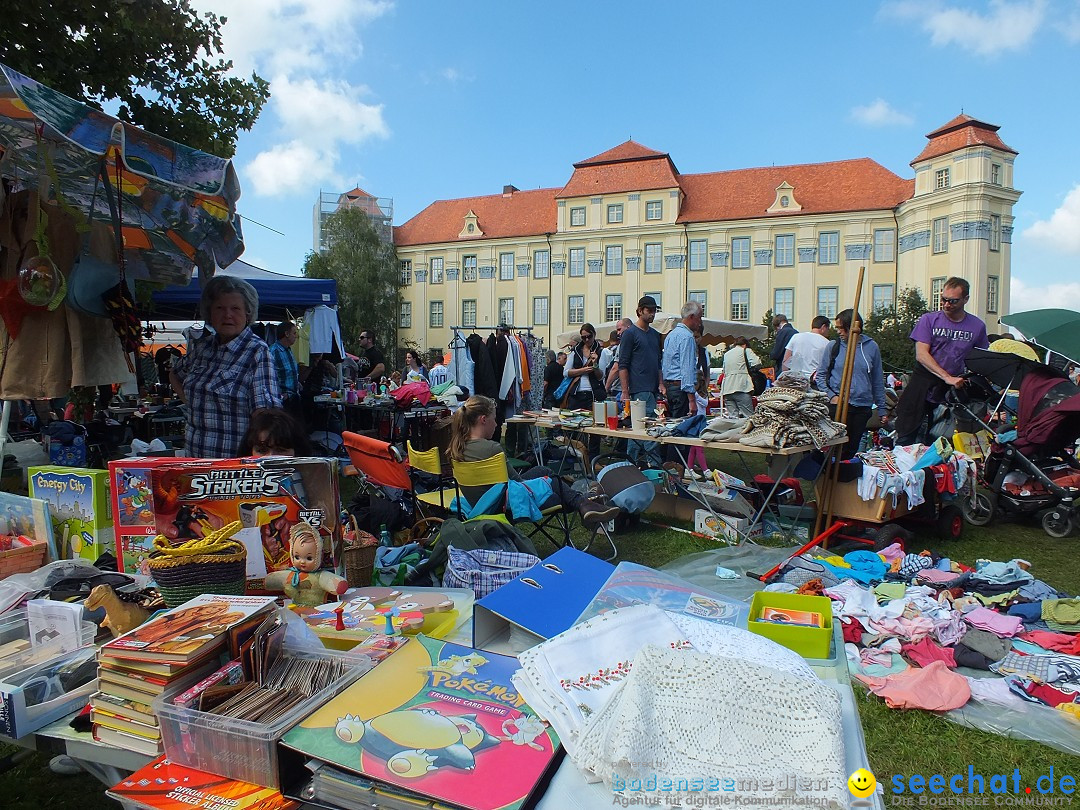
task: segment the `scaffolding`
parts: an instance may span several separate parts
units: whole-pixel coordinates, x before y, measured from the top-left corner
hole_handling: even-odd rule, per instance
[[[320,192],[319,197],[314,206],[313,219],[313,249],[318,252],[323,252],[330,246],[326,229],[326,220],[340,208],[349,208],[361,210],[368,215],[381,241],[387,245],[393,245],[393,198],[378,198],[358,187],[346,193]]]

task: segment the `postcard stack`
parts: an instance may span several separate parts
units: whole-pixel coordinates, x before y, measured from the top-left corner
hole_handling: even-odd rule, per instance
[[[237,649],[242,639],[253,632],[274,606],[274,597],[201,595],[178,607],[158,615],[139,627],[103,645],[99,653],[99,690],[90,700],[94,739],[101,742],[152,756],[161,752],[161,737],[158,722],[150,707],[153,700],[167,691],[178,691],[206,680],[212,682],[222,668],[222,653]]]

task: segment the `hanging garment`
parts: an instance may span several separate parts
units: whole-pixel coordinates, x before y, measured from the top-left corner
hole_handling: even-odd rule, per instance
[[[451,340],[450,349],[451,359],[447,371],[448,377],[459,387],[468,391],[470,395],[474,393],[474,369],[475,365],[465,340],[458,331],[455,331]]]
[[[490,353],[483,339],[477,334],[473,333],[466,340],[469,352],[474,364],[474,389],[472,393],[494,398],[498,396],[498,382]]]
[[[309,349],[311,353],[335,355],[337,353],[338,360],[329,359],[333,362],[339,362],[344,356],[341,350],[343,345],[337,311],[328,306],[320,305],[305,312],[304,319],[309,328]]]

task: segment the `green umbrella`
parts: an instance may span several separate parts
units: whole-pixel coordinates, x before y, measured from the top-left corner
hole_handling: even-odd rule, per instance
[[[1080,358],[1080,312],[1061,309],[1040,309],[1027,312],[1011,314],[1000,318],[1001,322],[1017,330],[1030,340],[1049,350],[1073,360]]]

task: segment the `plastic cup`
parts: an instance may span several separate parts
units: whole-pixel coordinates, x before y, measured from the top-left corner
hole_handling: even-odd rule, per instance
[[[618,430],[618,425],[619,419],[617,415],[612,415],[607,417],[607,427],[611,430]]]

